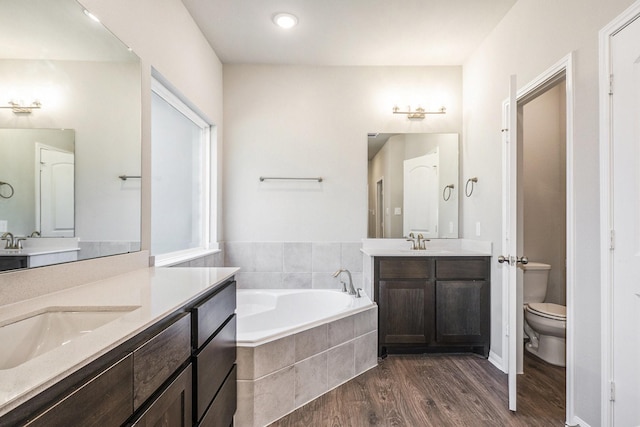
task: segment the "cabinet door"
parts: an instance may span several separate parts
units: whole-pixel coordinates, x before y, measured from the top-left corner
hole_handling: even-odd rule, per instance
[[[489,325],[488,282],[484,281],[436,281],[436,339],[437,343],[482,344],[488,339]]]
[[[89,381],[77,388],[70,394],[44,413],[25,425],[31,427],[46,427],[91,426],[100,427],[119,426],[133,414],[132,399],[133,356],[130,354]]]
[[[428,281],[380,280],[379,285],[379,347],[408,344],[428,344],[431,340],[433,325],[433,317],[432,312],[433,302],[433,284]]]
[[[192,411],[192,374],[191,365],[188,365],[182,372],[146,409],[132,425],[138,427],[158,427],[162,426],[173,427],[186,427],[191,425]]]

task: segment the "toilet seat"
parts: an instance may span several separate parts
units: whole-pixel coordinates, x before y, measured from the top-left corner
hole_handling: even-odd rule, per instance
[[[545,318],[557,320],[566,321],[566,306],[556,304],[552,303],[530,303],[528,306],[528,310],[532,313]]]

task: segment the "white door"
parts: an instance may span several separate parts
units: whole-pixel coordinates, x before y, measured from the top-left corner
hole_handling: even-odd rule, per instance
[[[613,197],[612,224],[615,235],[612,256],[613,283],[612,296],[612,330],[613,334],[612,353],[612,371],[615,393],[613,404],[613,426],[640,426],[640,327],[640,118],[640,34],[640,18],[635,21],[613,36],[611,42],[612,72],[614,78],[612,101],[612,190]]]
[[[403,207],[404,211],[403,222],[403,235],[407,237],[410,233],[421,234],[426,238],[436,238],[438,234],[439,181],[438,177],[439,155],[437,151],[429,154],[404,161],[404,182]]]
[[[522,308],[521,295],[518,295],[517,282],[518,269],[516,268],[517,254],[517,161],[518,157],[517,142],[517,80],[515,75],[510,78],[508,107],[505,112],[507,128],[503,130],[503,226],[502,255],[499,259],[503,274],[502,278],[507,295],[506,302],[508,306],[507,322],[508,326],[506,351],[508,364],[509,410],[516,411],[517,405],[517,394],[518,350],[519,346],[518,333],[518,327],[522,322]]]
[[[50,149],[41,146],[39,150],[40,166],[40,226],[39,230],[42,237],[74,237],[74,154]]]

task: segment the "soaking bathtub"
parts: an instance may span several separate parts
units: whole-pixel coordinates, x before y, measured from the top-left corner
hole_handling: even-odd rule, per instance
[[[237,327],[238,407],[234,423],[239,427],[252,427],[265,426],[332,389],[377,365],[377,306],[365,295],[359,298],[335,290],[237,290]]]

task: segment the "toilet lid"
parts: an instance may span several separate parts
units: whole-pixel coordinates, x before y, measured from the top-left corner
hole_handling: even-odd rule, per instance
[[[529,310],[534,313],[543,317],[559,320],[566,320],[566,306],[556,304],[552,303],[529,303]]]

